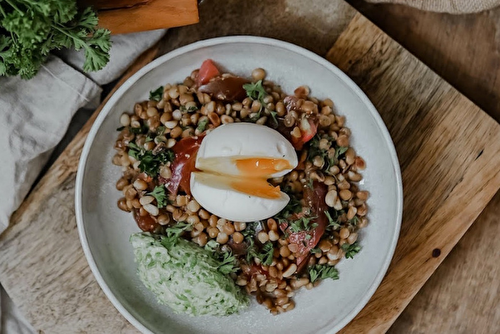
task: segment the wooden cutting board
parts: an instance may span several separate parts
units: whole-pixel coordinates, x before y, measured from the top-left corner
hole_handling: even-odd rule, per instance
[[[500,187],[500,126],[492,119],[366,19],[358,14],[346,29],[326,57],[348,74],[365,92],[377,108],[390,131],[398,153],[403,175],[405,204],[401,234],[394,258],[385,279],[369,303],[341,333],[381,333],[386,331],[462,236]],[[0,280],[13,299],[36,329],[49,333],[71,333],[78,332],[98,333],[137,332],[114,308],[101,291],[90,271],[79,243],[74,214],[74,188],[77,162],[87,134],[94,119],[94,115],[43,178],[12,218],[10,228],[0,236]],[[138,60],[127,74],[129,76],[153,58],[158,50],[154,47]]]
[[[109,29],[112,34],[120,34],[175,27],[197,23],[199,21],[197,0],[78,0],[79,5],[84,6],[90,6],[98,12],[99,22],[99,26]]]

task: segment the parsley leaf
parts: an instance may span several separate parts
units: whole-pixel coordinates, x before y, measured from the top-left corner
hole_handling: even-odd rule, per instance
[[[148,194],[152,196],[156,199],[158,208],[162,208],[166,206],[168,202],[167,196],[164,185],[159,185],[161,186],[156,186],[152,192],[148,193]]]
[[[291,193],[286,193],[289,195],[290,199],[290,200],[282,211],[281,211],[276,215],[275,216],[276,219],[282,219],[280,220],[286,219],[291,215],[302,211],[302,206],[299,199],[293,194]],[[283,190],[285,194],[286,192],[284,188]]]
[[[329,223],[327,227],[333,230],[339,230],[340,228],[340,223],[338,220],[338,218],[334,220],[331,216],[329,212],[330,211],[324,211],[324,212],[328,219]]]
[[[185,231],[191,231],[192,229],[192,225],[186,222],[179,222],[175,225],[167,228],[166,231],[167,235],[162,237],[161,236],[161,241],[162,245],[169,249],[176,244],[178,239],[182,234]]]
[[[149,129],[147,125],[143,124],[140,124],[142,125],[138,128],[130,127],[128,128],[130,132],[137,135],[138,134],[144,134],[148,133]]]
[[[336,147],[335,155],[335,159],[337,159],[338,160],[340,156],[344,154],[348,149],[348,147]]]
[[[185,108],[187,107],[183,105],[181,106],[180,106],[179,110],[183,112],[193,112],[198,110],[198,107],[196,106],[191,106],[187,108]]]
[[[361,249],[361,247],[356,242],[352,244],[344,243],[341,247],[341,248],[345,253],[345,257],[348,258],[352,259],[356,253],[357,255]]]
[[[219,251],[220,244],[214,240],[209,240],[211,241],[208,241],[204,248],[209,251],[214,252]]]
[[[149,92],[149,100],[160,101],[161,101],[163,94],[163,86],[161,86],[154,90]]]
[[[226,252],[222,257],[220,267],[219,265],[218,270],[222,273],[227,275],[228,274],[233,273],[239,270],[239,268],[236,262],[235,256],[230,252]]]
[[[302,217],[296,220],[290,221],[289,220],[289,225],[290,229],[293,233],[297,233],[303,231],[309,231],[317,227],[319,225],[316,223],[311,223],[311,220],[318,218],[314,216],[315,217]]]
[[[152,151],[143,149],[131,141],[128,145],[129,149],[128,154],[140,162],[139,169],[147,174],[152,177],[156,177],[159,171],[160,167],[168,162],[172,162],[174,160],[175,156],[174,152],[170,150],[164,150],[160,152],[155,155]]]
[[[277,127],[279,123],[277,119],[277,112],[275,111],[270,111],[270,114],[272,118],[275,123],[275,124]]]
[[[312,249],[309,251],[313,254],[320,253],[322,253],[322,250],[319,248],[317,247]]]
[[[312,283],[316,281],[318,279],[325,279],[330,278],[334,280],[335,280],[339,279],[338,272],[338,271],[335,267],[326,265],[315,265],[311,267],[310,267],[308,271],[309,271],[310,281]]]
[[[205,131],[206,127],[208,123],[208,119],[205,119],[201,121],[198,124],[197,129],[200,133],[204,131]]]
[[[259,100],[263,106],[265,104],[264,103],[263,99],[268,95],[265,89],[262,84],[262,80],[260,80],[255,83],[248,83],[243,85],[243,87],[246,91],[248,97],[249,97],[253,100]]]
[[[273,259],[274,248],[272,242],[268,241],[263,246],[260,253],[258,254],[258,258],[260,259],[262,264],[268,266],[272,263]]]
[[[0,31],[0,76],[13,76],[18,75],[24,79],[29,79],[36,75],[39,69],[45,61],[52,50],[66,48],[83,49],[85,58],[83,68],[85,72],[101,70],[109,60],[109,51],[111,46],[109,30],[97,28],[98,19],[96,14],[90,7],[78,10],[75,0],[46,0],[42,1],[24,0],[0,1]]]

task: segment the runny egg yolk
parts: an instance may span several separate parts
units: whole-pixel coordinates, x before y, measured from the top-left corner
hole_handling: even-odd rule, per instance
[[[236,179],[231,182],[231,187],[236,190],[247,194],[259,197],[273,199],[280,198],[281,195],[279,186],[274,187],[267,182],[267,180],[272,174],[286,169],[293,168],[287,159],[260,157],[253,157],[249,158],[234,158],[234,162],[238,170],[244,178],[240,178]]]
[[[248,176],[253,178],[260,177],[265,177],[267,178],[274,173],[293,168],[288,160],[279,158],[253,157],[251,158],[234,158],[234,162],[241,175]]]
[[[231,178],[229,183],[232,188],[243,193],[263,198],[273,199],[277,199],[281,197],[280,187],[278,186],[274,187],[268,183],[266,179],[258,178]]]

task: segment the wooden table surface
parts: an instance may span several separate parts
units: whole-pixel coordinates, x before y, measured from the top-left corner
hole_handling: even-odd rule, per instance
[[[400,5],[372,5],[359,0],[347,0],[382,29],[494,118],[500,122],[500,8],[481,13],[457,16],[446,14],[424,12]],[[388,332],[392,334],[448,333],[452,334],[481,333],[500,333],[500,289],[497,284],[500,277],[500,244],[497,237],[500,233],[500,191],[492,200],[464,237],[432,276],[394,324]]]
[[[500,122],[500,8],[477,14],[455,16],[446,14],[430,13],[398,5],[371,5],[359,0],[346,0],[445,79],[494,118]],[[497,282],[500,275],[500,245],[496,236],[500,234],[500,193],[498,193],[452,252],[421,290],[388,332],[392,334],[407,333],[500,333],[500,289]],[[334,40],[339,33],[328,28],[332,21],[317,21],[310,24],[317,33],[312,35],[299,31],[290,25],[290,36],[295,36],[291,42],[305,46],[320,54],[326,53],[329,42]],[[289,13],[276,17],[270,9],[283,9],[287,0],[279,0],[266,7],[260,2],[245,1],[245,13],[259,8],[262,20],[285,20]],[[319,6],[303,6],[292,10],[310,10],[312,16]],[[214,19],[217,24],[227,24],[228,33],[239,29],[230,22],[218,22]],[[261,29],[270,29],[271,24],[263,24]],[[175,39],[175,29],[168,33]],[[337,20],[342,18],[341,14],[330,19]],[[273,35],[270,30],[265,35]],[[213,4],[218,2],[206,1]]]

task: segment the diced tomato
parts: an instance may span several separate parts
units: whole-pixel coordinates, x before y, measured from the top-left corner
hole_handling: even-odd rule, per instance
[[[202,64],[199,70],[198,76],[196,82],[196,83],[198,87],[207,83],[213,78],[221,74],[211,59],[206,59]]]
[[[133,213],[134,219],[135,219],[138,226],[142,231],[147,232],[157,233],[161,227],[162,226],[158,223],[148,214],[144,216],[140,216],[138,210],[134,209],[133,208]]]
[[[243,100],[247,95],[246,91],[243,87],[243,85],[249,82],[247,79],[241,77],[235,76],[231,76],[227,77],[219,77],[211,81],[207,84],[200,87],[198,91],[208,94],[214,98],[220,100],[230,102],[237,100]]]
[[[302,135],[302,142],[305,143],[312,139],[316,134],[317,132],[317,126],[315,122],[310,118],[302,118],[301,121],[299,128],[300,128]]]
[[[189,194],[190,194],[190,178],[191,174],[195,169],[196,156],[199,148],[204,137],[204,134],[194,137],[188,137],[184,138],[175,144],[175,145],[172,149],[175,154],[175,158],[171,168],[172,170],[172,178],[166,182],[163,181],[166,179],[159,179],[160,183],[165,183],[168,190],[173,194],[177,194],[179,188]]]
[[[301,120],[299,124],[299,128],[301,132],[301,137],[297,138],[292,136],[288,137],[296,150],[301,150],[304,144],[310,140],[316,135],[317,131],[317,119],[312,116],[304,116]],[[284,100],[285,107],[288,113],[292,111],[300,111],[301,109],[297,106],[298,98],[294,96],[287,96]]]
[[[287,223],[280,224],[281,230],[289,233],[288,242],[291,244],[295,244],[298,246],[298,250],[295,254],[296,258],[296,263],[298,267],[297,272],[300,272],[307,263],[307,260],[311,254],[310,250],[316,247],[324,233],[327,225],[327,218],[324,213],[328,208],[325,202],[325,196],[328,190],[325,184],[317,182],[313,182],[313,189],[305,188],[304,193],[305,202],[310,206],[311,210],[310,215],[318,218],[311,220],[311,224],[316,223],[317,225],[315,228],[309,231],[304,231],[291,233]]]

